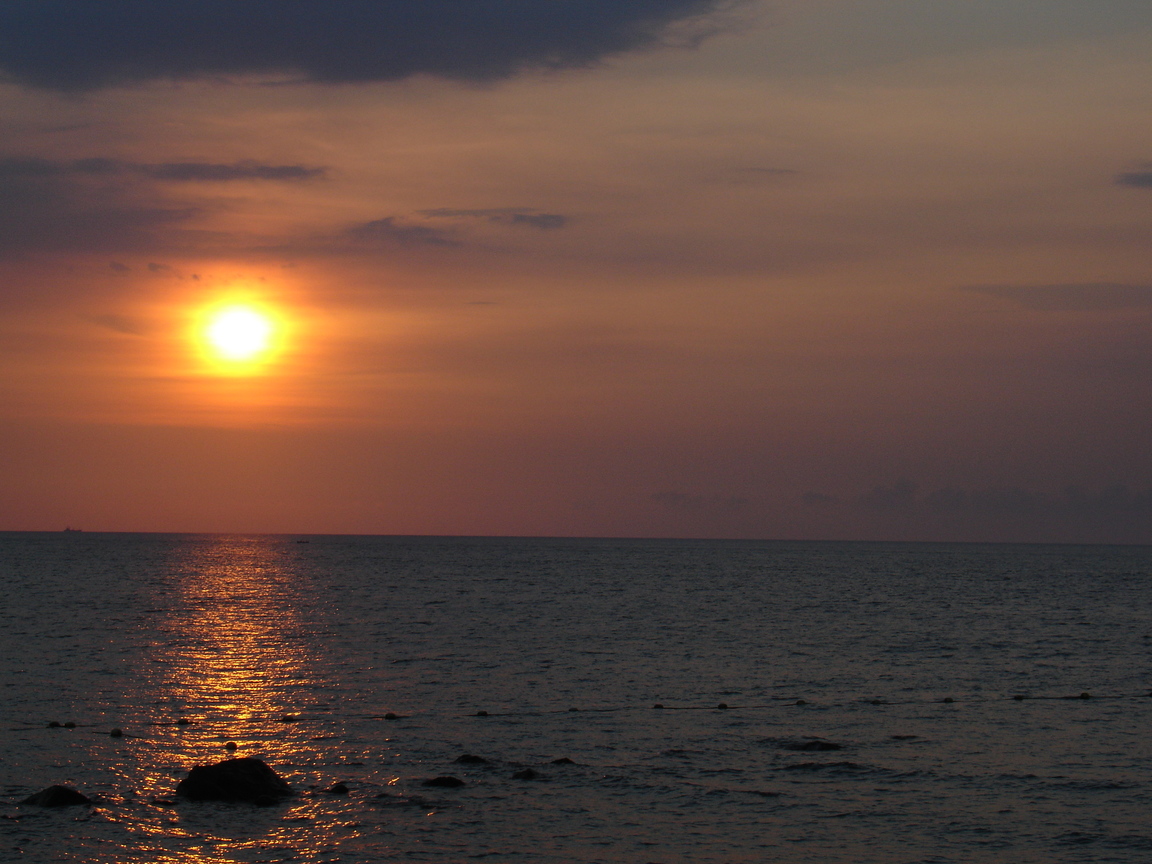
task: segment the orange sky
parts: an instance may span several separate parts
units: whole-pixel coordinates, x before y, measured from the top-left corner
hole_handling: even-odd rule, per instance
[[[0,88],[0,529],[582,535],[1152,542],[1152,459],[1149,455],[1152,281],[1152,8],[1125,0],[1101,0],[1088,16],[1071,0],[825,0],[740,4],[705,42],[614,52],[584,68],[526,72],[477,83],[423,75],[329,85],[262,73],[138,81],[68,93],[16,79]],[[249,375],[228,374],[206,361],[193,332],[203,309],[237,295],[267,304],[285,316],[284,350]]]

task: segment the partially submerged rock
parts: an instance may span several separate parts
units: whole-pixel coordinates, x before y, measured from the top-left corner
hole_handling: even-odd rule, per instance
[[[196,801],[244,801],[259,804],[274,803],[281,799],[295,794],[289,785],[272,769],[259,759],[247,757],[224,760],[214,765],[193,767],[186,778],[177,785],[175,792],[177,796]]]
[[[423,781],[422,785],[428,787],[456,788],[465,785],[463,780],[452,776],[440,776]]]
[[[471,754],[465,754],[458,757],[454,761],[459,764],[489,764],[489,760],[477,755]]]
[[[83,805],[91,803],[89,798],[76,790],[62,785],[53,785],[25,799],[20,803],[44,807],[57,807]]]

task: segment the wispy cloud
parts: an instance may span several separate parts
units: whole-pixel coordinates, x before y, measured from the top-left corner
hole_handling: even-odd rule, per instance
[[[221,182],[251,180],[272,181],[294,181],[311,179],[324,176],[326,168],[297,165],[277,165],[248,160],[230,163],[178,162],[156,163],[139,163],[103,157],[98,157],[67,161],[56,161],[24,157],[7,157],[0,160],[0,178],[43,178],[69,176],[99,177],[103,176],[132,175],[164,181],[187,182]]]
[[[1126,172],[1116,175],[1115,180],[1116,185],[1138,188],[1152,188],[1152,167],[1144,170]]]
[[[845,509],[889,517],[962,516],[994,518],[1001,517],[1031,517],[1058,518],[1116,516],[1152,513],[1152,489],[1134,490],[1123,484],[1105,485],[1094,491],[1072,486],[1056,492],[1038,490],[1015,486],[995,486],[976,488],[944,487],[922,491],[916,484],[905,479],[889,484],[881,484],[846,498],[815,491],[803,493],[801,500],[806,507],[826,510]]]
[[[358,224],[346,230],[345,235],[355,241],[371,244],[397,244],[403,246],[455,246],[460,244],[447,232],[423,225],[405,223],[390,216]]]
[[[1030,309],[1041,311],[1098,311],[1145,307],[1152,306],[1152,285],[1100,282],[1094,283],[1039,284],[1035,285],[982,285],[962,286],[962,290],[985,294],[1010,300]]]
[[[454,209],[448,208],[437,208],[428,210],[420,211],[421,215],[431,218],[470,219],[479,219],[497,224],[534,228],[542,230],[561,229],[570,223],[570,217],[560,214],[541,212],[533,208]]]

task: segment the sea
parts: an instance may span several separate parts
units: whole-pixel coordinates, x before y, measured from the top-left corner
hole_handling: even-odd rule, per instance
[[[1152,851],[1152,547],[591,539],[181,535],[69,533],[0,533],[0,862],[180,862],[491,862],[495,864],[801,864],[1149,862]],[[274,806],[182,800],[174,789],[191,768],[235,757],[259,757],[298,793]],[[92,800],[87,806],[43,808],[21,802],[54,783],[74,787]],[[424,784],[446,775],[463,781],[453,788]]]

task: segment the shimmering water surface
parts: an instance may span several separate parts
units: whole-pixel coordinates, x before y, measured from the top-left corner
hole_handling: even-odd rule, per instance
[[[1152,669],[1152,549],[1113,547],[316,537],[108,535],[0,534],[3,699],[0,703],[0,861],[57,862],[855,862],[1146,862],[1152,859]],[[191,766],[227,759],[226,742],[269,763],[303,794],[275,807],[177,802],[172,791]],[[71,784],[96,800],[93,806],[48,810],[18,804],[24,797],[53,783]],[[459,789],[425,788],[421,781],[448,773],[466,781]],[[457,764],[464,753],[481,755],[489,764]],[[350,787],[347,797],[323,792],[338,781]],[[533,781],[512,776],[527,766],[539,773]]]

